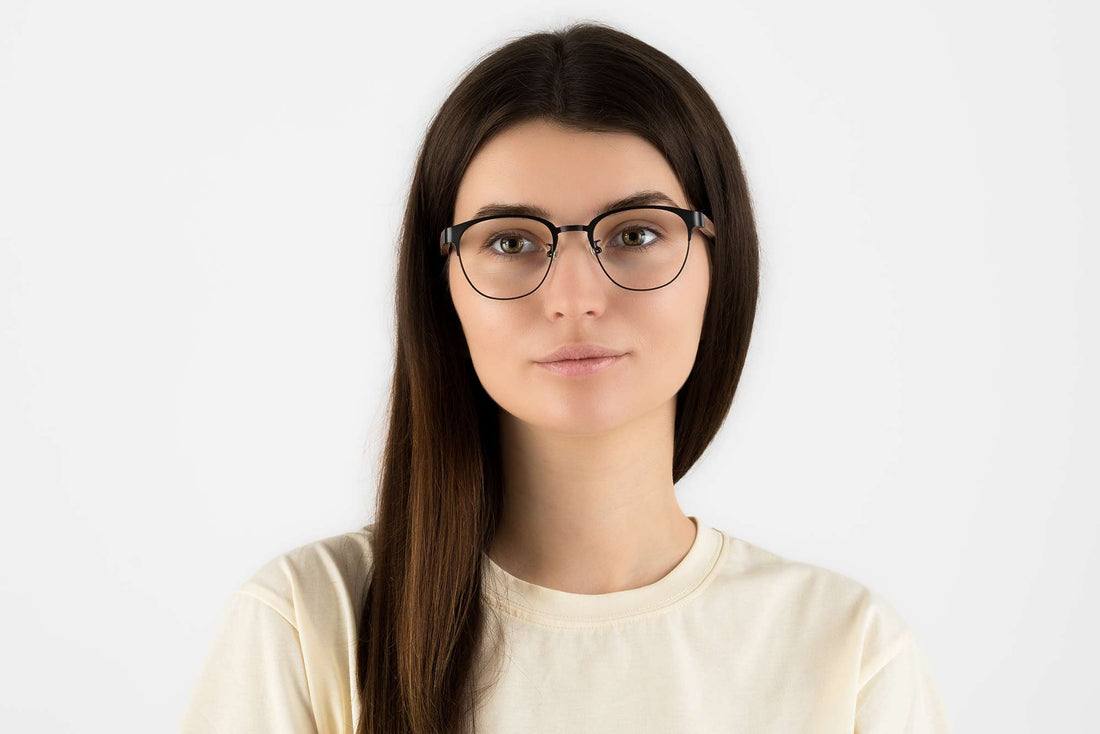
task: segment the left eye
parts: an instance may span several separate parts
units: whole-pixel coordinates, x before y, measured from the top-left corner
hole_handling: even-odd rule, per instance
[[[620,240],[625,232],[627,235],[627,240],[622,243],[623,246],[628,248],[641,247],[652,244],[654,240],[659,239],[660,235],[652,228],[640,226],[624,227],[612,242]],[[649,232],[653,234],[653,238],[647,241],[638,241],[640,235],[644,240],[644,236],[638,233]]]

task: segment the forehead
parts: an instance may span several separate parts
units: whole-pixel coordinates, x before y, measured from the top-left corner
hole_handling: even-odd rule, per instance
[[[601,133],[572,130],[541,120],[531,120],[509,127],[486,142],[473,158],[461,179],[455,205],[453,221],[458,222],[474,218],[478,209],[490,204],[531,204],[545,209],[556,223],[585,223],[601,212],[603,204],[644,190],[663,191],[681,207],[689,207],[675,173],[659,150],[640,136],[625,132]]]

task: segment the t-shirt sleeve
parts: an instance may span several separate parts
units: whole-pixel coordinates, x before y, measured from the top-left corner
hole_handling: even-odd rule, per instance
[[[856,702],[855,734],[949,734],[950,730],[945,709],[928,664],[911,630],[906,630],[868,666],[866,679],[859,689]]]
[[[292,620],[246,587],[241,587],[231,596],[185,711],[179,734],[316,734],[317,728],[313,714],[298,631]]]

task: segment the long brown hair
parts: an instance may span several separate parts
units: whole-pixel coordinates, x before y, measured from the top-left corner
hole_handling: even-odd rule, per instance
[[[362,707],[356,734],[437,734],[465,732],[486,686],[479,686],[482,662],[479,653],[491,619],[481,595],[481,555],[489,550],[502,510],[498,409],[477,379],[446,281],[447,256],[439,250],[439,233],[452,222],[458,185],[479,146],[511,124],[538,117],[582,131],[621,131],[639,135],[662,152],[677,175],[691,207],[706,212],[714,222],[715,236],[709,244],[712,281],[694,368],[677,396],[673,467],[674,482],[681,478],[709,445],[729,411],[745,360],[756,309],[759,280],[758,240],[750,197],[737,149],[718,109],[699,83],[676,61],[648,44],[602,23],[585,21],[557,30],[516,37],[480,59],[456,85],[432,120],[418,154],[402,226],[396,278],[396,354],[373,532],[372,574],[359,621],[357,682]]]

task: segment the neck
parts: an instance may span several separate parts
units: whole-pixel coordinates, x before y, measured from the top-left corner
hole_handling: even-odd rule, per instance
[[[600,434],[581,435],[557,433],[520,421],[504,411],[500,413],[504,491],[504,509],[489,555],[504,570],[521,579],[540,586],[580,594],[600,594],[646,586],[663,577],[684,558],[695,539],[696,525],[680,510],[672,480],[672,454],[675,404],[674,399],[632,422]]]

